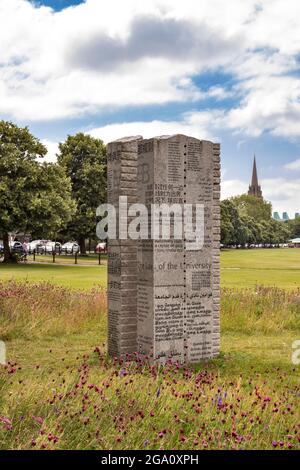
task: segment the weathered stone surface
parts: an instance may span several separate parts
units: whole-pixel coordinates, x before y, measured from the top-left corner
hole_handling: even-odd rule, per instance
[[[219,351],[220,328],[219,323],[219,257],[220,223],[219,210],[220,146],[211,142],[199,140],[181,135],[174,135],[138,141],[138,201],[145,204],[150,209],[151,204],[173,203],[204,204],[204,243],[201,249],[190,251],[186,240],[139,240],[138,246],[137,317],[137,347],[140,352],[162,363],[169,359],[185,362],[196,362],[216,356]]]
[[[137,308],[136,304],[137,294],[137,245],[135,240],[108,240],[108,351],[111,356],[118,356],[136,351],[137,347]],[[108,174],[108,203],[113,204],[118,212],[119,196],[128,196],[128,204],[137,202],[137,143],[141,136],[120,139],[108,144],[107,170]]]

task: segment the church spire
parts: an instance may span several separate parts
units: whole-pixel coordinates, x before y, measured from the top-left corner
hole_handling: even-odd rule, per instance
[[[254,154],[253,168],[252,173],[252,179],[251,184],[249,187],[248,195],[256,196],[257,197],[262,198],[262,193],[261,188],[258,183],[257,169],[256,162],[256,158]]]
[[[256,158],[254,153],[253,169],[252,174],[252,179],[251,186],[253,186],[257,187],[258,185],[257,169],[256,162]]]

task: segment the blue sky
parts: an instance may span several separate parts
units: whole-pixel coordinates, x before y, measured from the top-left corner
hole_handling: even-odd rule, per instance
[[[49,148],[49,160],[54,158],[58,142],[64,140],[67,135],[82,131],[109,141],[124,135],[141,134],[145,137],[169,133],[183,133],[220,142],[222,147],[223,197],[245,192],[250,181],[253,154],[256,154],[263,193],[278,212],[285,210],[292,214],[300,211],[300,40],[297,23],[300,13],[299,1],[293,0],[231,0],[231,8],[222,0],[149,0],[145,3],[138,0],[88,0],[84,2],[72,0],[0,0],[0,14],[2,26],[0,33],[0,118],[13,120],[21,125],[27,125]]]
[[[48,6],[55,10],[55,11],[59,11],[70,6],[79,5],[77,4],[84,3],[84,1],[80,0],[36,0],[32,3],[34,3],[37,5],[43,5]]]

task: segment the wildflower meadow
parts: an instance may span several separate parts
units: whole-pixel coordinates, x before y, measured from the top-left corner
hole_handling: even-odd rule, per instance
[[[224,288],[222,292],[222,353],[218,359],[189,368],[172,362],[163,367],[149,364],[136,355],[122,359],[108,359],[106,352],[106,293],[104,287],[81,291],[58,286],[45,282],[36,283],[11,281],[0,284],[0,325],[1,339],[6,343],[8,360],[6,366],[0,366],[0,448],[5,449],[214,449],[280,449],[291,450],[300,448],[300,367],[291,363],[291,344],[297,337],[300,325],[300,290],[286,290],[270,287],[258,287],[251,289]]]

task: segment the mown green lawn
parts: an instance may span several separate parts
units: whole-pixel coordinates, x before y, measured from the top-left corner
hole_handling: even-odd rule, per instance
[[[91,266],[75,265],[43,264],[20,264],[16,265],[6,265],[0,264],[0,280],[4,280],[8,281],[12,280],[21,281],[27,281],[33,283],[37,283],[42,281],[51,283],[65,287],[69,287],[81,290],[84,289],[89,289],[99,286],[105,287],[107,282],[107,269],[106,265],[95,265]]]
[[[77,257],[77,265],[99,265],[99,255],[92,253],[87,256],[83,256],[79,255]],[[55,256],[55,264],[70,265],[75,265],[75,255],[66,255],[63,254]],[[41,254],[35,255],[35,262],[40,263],[53,264],[53,256],[50,254]],[[107,254],[101,254],[100,261],[104,266],[107,262]],[[28,263],[33,263],[34,257],[31,253],[30,255],[27,255],[27,259]]]
[[[249,287],[253,287],[256,285],[266,285],[292,289],[300,287],[300,249],[290,249],[263,249],[241,250],[226,250],[221,252],[221,283],[222,287],[236,287],[240,288]]]
[[[253,287],[257,285],[265,285],[291,289],[300,288],[300,249],[254,249],[252,250],[227,250],[221,252],[221,283],[222,287],[242,288],[247,287]],[[103,256],[103,265],[98,266],[96,257],[80,259],[77,265],[70,264],[68,267],[60,263],[74,262],[67,257],[57,258],[57,264],[45,263],[52,260],[48,257],[39,256],[39,260],[43,261],[45,265],[31,263],[7,266],[0,264],[0,280],[21,280],[25,279],[31,282],[48,281],[55,284],[78,289],[87,289],[97,286],[106,286],[106,260]],[[91,263],[90,267],[85,265]]]

